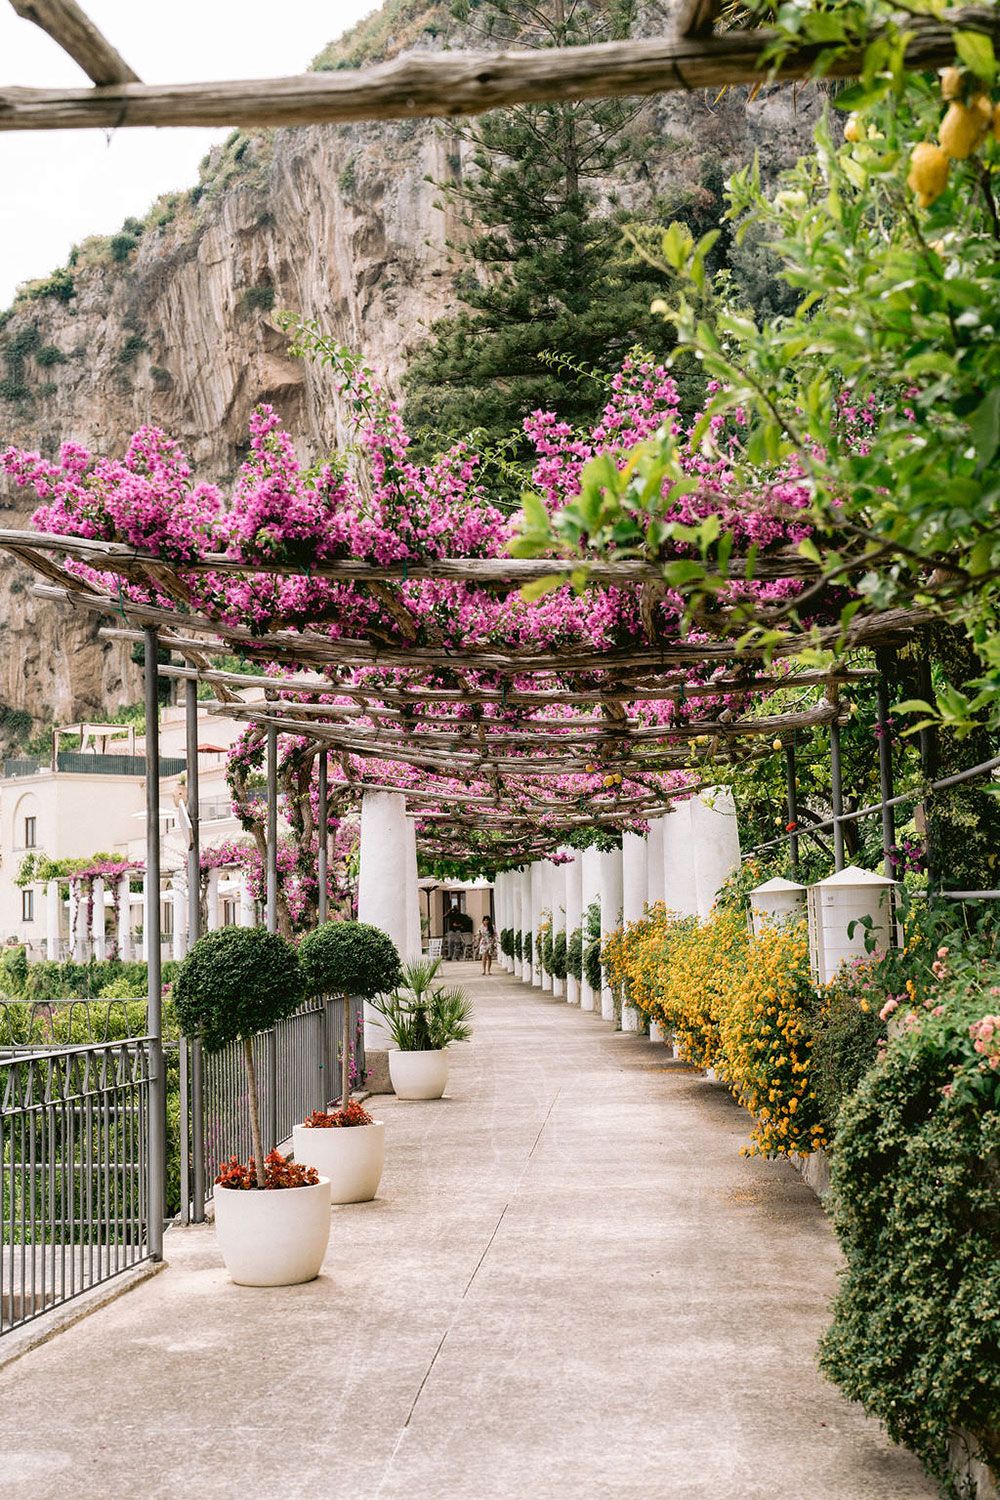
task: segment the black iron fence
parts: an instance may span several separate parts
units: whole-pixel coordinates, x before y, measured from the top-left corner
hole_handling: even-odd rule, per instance
[[[137,1037],[109,1042],[32,1049],[22,1044],[0,1053],[0,1336],[148,1258],[149,1038]]]
[[[242,1049],[236,1044],[208,1057],[197,1043],[183,1037],[163,1042],[166,1120],[154,1121],[150,1104],[151,1039],[146,1033],[146,1004],[142,1000],[29,1002],[0,998],[0,1336],[150,1258],[151,1213],[150,1145],[166,1133],[166,1217],[201,1221],[219,1162],[235,1155],[245,1160],[252,1153]],[[306,1007],[253,1040],[264,1144],[268,1151],[289,1141],[294,1124],[339,1096],[343,1002],[331,1001]],[[364,1077],[363,1004],[350,1002],[354,1076]]]
[[[181,1038],[179,1049],[180,1185],[180,1215],[183,1222],[201,1219],[219,1163],[234,1155],[244,1160],[252,1153],[245,1072],[241,1045],[233,1044],[213,1055],[205,1055],[199,1044]],[[290,1139],[294,1125],[339,1096],[343,1002],[329,1001],[306,1007],[254,1039],[254,1061],[260,1099],[261,1130],[265,1152],[281,1146]],[[363,1003],[352,999],[351,1029],[354,1078],[360,1081],[364,1072]],[[171,1049],[167,1043],[168,1067]]]

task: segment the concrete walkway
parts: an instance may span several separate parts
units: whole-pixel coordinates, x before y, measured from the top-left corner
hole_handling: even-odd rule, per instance
[[[448,1099],[436,1104],[377,1103],[387,1126],[388,1164],[378,1202],[336,1210],[326,1272],[312,1285],[269,1292],[228,1283],[208,1227],[168,1233],[169,1269],[0,1373],[0,1492],[5,1500],[171,1500],[240,1496],[244,1500],[849,1500],[917,1500],[937,1494],[912,1461],[818,1375],[813,1357],[839,1264],[834,1239],[819,1205],[790,1166],[740,1158],[747,1120],[719,1087],[664,1057],[664,1050],[505,979],[479,980],[473,965],[450,965],[471,983],[477,1006],[475,1042],[455,1049]]]

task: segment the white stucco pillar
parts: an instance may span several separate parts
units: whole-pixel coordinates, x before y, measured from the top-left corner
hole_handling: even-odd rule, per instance
[[[698,908],[695,875],[691,799],[675,802],[663,820],[664,898],[668,910],[683,916],[697,915]]]
[[[106,924],[105,899],[105,884],[103,878],[97,877],[92,880],[92,902],[91,921],[92,951],[95,959],[102,960],[106,958]]]
[[[623,924],[627,925],[640,920],[644,913],[647,896],[648,851],[645,836],[626,831],[623,835]],[[623,998],[621,1023],[623,1031],[635,1033],[643,1028],[642,1014]]]
[[[207,878],[206,905],[206,931],[217,931],[220,926],[220,901],[219,896],[220,868],[213,868],[208,871]]]
[[[84,963],[87,957],[86,904],[83,898],[83,891],[76,882],[70,881],[70,906],[71,948],[73,960],[78,963]]]
[[[187,935],[187,914],[186,881],[182,881],[178,876],[171,876],[169,896],[173,910],[173,929],[171,953],[173,959],[180,960],[184,958],[188,950]]]
[[[547,886],[544,863],[536,860],[531,867],[531,925],[532,947],[531,980],[534,987],[545,988],[545,977],[539,952],[538,931],[542,911],[546,905]]]
[[[651,905],[665,900],[664,863],[664,826],[662,817],[651,819],[647,839],[647,902]]]
[[[515,962],[515,975],[523,982],[530,982],[530,974],[523,956],[523,938],[528,926],[530,902],[530,867],[520,869],[517,873],[516,896],[516,927],[522,938],[522,957]]]
[[[148,942],[149,924],[149,916],[151,896],[151,884],[149,876],[144,874],[142,890],[142,926],[141,949],[141,959],[148,964],[149,960],[149,946]]]
[[[567,948],[574,933],[581,927],[583,886],[582,881],[583,864],[581,852],[573,849],[571,862],[564,866],[564,901]],[[581,986],[575,975],[567,972],[566,987],[567,1004],[580,1004]]]
[[[399,793],[365,792],[362,797],[358,905],[358,920],[375,926],[390,937],[405,961],[408,945],[408,926],[407,911],[409,843],[404,795]],[[374,1051],[385,1051],[389,1044],[389,1035],[380,1014],[365,1003],[365,1047]]]
[[[731,789],[723,786],[704,791],[691,799],[691,808],[695,877],[698,916],[704,919],[709,915],[719,889],[741,861],[736,811]]]
[[[256,923],[256,904],[250,889],[249,878],[245,871],[241,871],[238,876],[239,886],[238,923],[240,927],[254,927]]]
[[[581,927],[583,931],[583,950],[585,956],[589,941],[586,928],[586,915],[589,907],[595,902],[600,903],[601,889],[601,853],[596,847],[590,847],[584,851],[582,858],[582,872]],[[584,974],[580,984],[580,1004],[582,1010],[589,1011],[600,1008],[599,993],[592,988]]]
[[[406,930],[405,949],[400,951],[404,961],[418,961],[422,955],[420,916],[420,900],[418,882],[417,848],[415,819],[408,816],[405,820],[406,850]]]
[[[565,898],[566,866],[549,862],[549,896],[552,914],[552,935],[554,944],[558,933],[566,934]],[[566,984],[564,979],[552,976],[552,993],[555,998],[564,998],[566,990]],[[568,850],[560,849],[559,853],[572,853]]]
[[[600,864],[601,943],[612,933],[620,929],[622,922],[623,900],[623,860],[621,848],[600,853]],[[614,1020],[614,1003],[612,991],[608,985],[604,984],[601,991],[601,1011],[603,1019]]]
[[[61,919],[61,911],[62,903],[60,882],[56,879],[47,881],[46,888],[46,955],[48,959],[57,961],[60,957]]]
[[[131,887],[129,875],[125,874],[120,877],[117,889],[117,952],[120,959],[129,963],[133,958],[131,918]]]

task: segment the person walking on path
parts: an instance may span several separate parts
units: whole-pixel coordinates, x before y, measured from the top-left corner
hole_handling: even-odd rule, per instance
[[[477,951],[482,963],[482,973],[485,977],[490,974],[492,963],[497,954],[497,939],[492,917],[488,914],[484,914],[477,938]]]

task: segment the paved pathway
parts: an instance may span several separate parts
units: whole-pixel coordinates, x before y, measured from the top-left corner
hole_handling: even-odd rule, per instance
[[[606,1023],[502,978],[482,982],[463,964],[477,1004],[476,1041],[455,1050],[448,1099],[431,1105],[378,1101],[387,1125],[388,1164],[379,1201],[336,1211],[325,1273],[312,1285],[273,1292],[238,1288],[226,1280],[208,1227],[168,1233],[169,1269],[0,1373],[0,1492],[5,1500],[229,1500],[783,1500],[922,1500],[936,1494],[915,1465],[817,1374],[813,1355],[838,1267],[835,1243],[820,1207],[790,1166],[740,1158],[746,1118],[725,1094],[644,1040],[612,1034]]]

